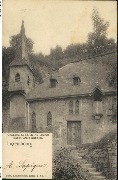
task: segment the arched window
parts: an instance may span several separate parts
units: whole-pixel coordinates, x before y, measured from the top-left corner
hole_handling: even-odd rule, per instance
[[[18,72],[15,76],[15,81],[18,82],[20,81],[20,74]]]
[[[79,101],[78,99],[75,103],[75,114],[79,114]]]
[[[71,99],[69,102],[69,114],[73,114],[73,101]]]
[[[94,107],[93,110],[95,114],[103,114],[103,110],[102,97],[103,95],[101,91],[97,88],[96,88],[93,95],[94,99],[94,105],[93,103]]]
[[[51,112],[48,112],[47,117],[47,126],[51,126],[52,124],[52,116]]]
[[[36,129],[36,113],[34,111],[32,114],[32,131],[35,131]]]
[[[101,92],[97,87],[94,93],[94,101],[102,101],[102,93]]]

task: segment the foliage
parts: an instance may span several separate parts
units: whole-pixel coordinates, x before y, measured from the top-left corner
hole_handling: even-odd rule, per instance
[[[115,63],[113,64],[112,65],[112,71],[108,73],[107,82],[108,80],[109,86],[110,86],[114,87],[116,90],[117,86],[117,64]]]
[[[9,100],[8,86],[9,74],[9,64],[11,63],[15,56],[15,52],[13,48],[11,47],[5,48],[7,47],[3,47],[2,50],[2,101],[4,106]]]
[[[116,141],[117,139],[117,131],[115,130],[113,131],[112,131],[108,133],[102,138],[97,142],[96,142],[92,144],[84,145],[86,146],[82,148],[85,149],[89,150],[87,151],[89,152],[94,150],[95,149],[100,149],[101,147],[101,149],[105,147],[107,145],[114,140]]]
[[[106,45],[108,41],[106,40],[108,40],[106,34],[107,36],[107,30],[109,26],[109,22],[104,22],[104,19],[100,17],[100,15],[97,9],[93,9],[92,18],[91,16],[93,23],[93,32],[89,33],[88,36],[88,45],[91,47],[104,46]]]
[[[102,54],[102,55],[113,52],[116,52],[117,46],[113,38],[108,39],[107,36],[107,30],[109,26],[109,23],[104,21],[104,19],[100,17],[100,15],[97,9],[94,9],[93,12],[92,16],[93,28],[93,32],[89,33],[88,36],[88,40],[86,43],[80,44],[80,43],[68,45],[64,50],[59,46],[58,45],[54,48],[50,50],[50,54],[45,56],[41,53],[37,54],[33,52],[33,41],[29,38],[26,37],[26,44],[31,63],[33,67],[34,74],[39,82],[42,82],[42,78],[39,66],[40,67],[44,66],[48,68],[50,71],[55,70],[71,62],[79,61],[85,59],[91,58]],[[7,99],[8,90],[7,92],[8,87],[9,71],[9,65],[11,61],[15,59],[15,54],[20,53],[19,50],[21,46],[21,35],[19,32],[19,34],[11,36],[10,41],[10,47],[6,48],[7,47],[3,47],[2,58],[2,64],[3,72],[2,70],[3,76],[3,91],[4,96],[3,101],[6,101],[5,96]],[[114,64],[114,60],[111,65],[112,66],[112,70],[108,75],[107,82],[108,80],[109,85],[115,87],[116,89],[116,82],[117,78],[116,74],[116,64]]]
[[[21,44],[21,35],[19,32],[19,34],[11,36],[10,41],[10,46],[13,47],[13,48],[15,51],[16,54],[19,48],[20,50]],[[29,38],[26,37],[26,45],[28,53],[29,54],[31,54],[33,49],[33,41]]]
[[[74,44],[68,45],[64,51],[64,57],[69,58],[78,57],[82,55],[83,51],[83,48],[84,50],[86,45],[85,44],[81,44],[77,43],[79,44]]]
[[[86,180],[86,179],[83,174],[82,176],[82,171],[80,165],[77,163],[75,163],[70,154],[71,152],[71,150],[66,148],[62,148],[56,152],[55,157],[53,160],[53,165],[54,163],[53,170],[53,179],[56,179],[69,180],[69,179],[74,180],[78,179],[81,180]]]
[[[38,63],[39,64],[41,65],[39,66],[48,66],[48,61],[47,61],[45,56],[41,53],[31,53],[29,57],[32,64]]]
[[[43,81],[42,75],[41,74],[39,70],[38,71],[38,66],[32,65],[33,74],[35,78],[35,82],[36,81],[40,83],[44,82]]]
[[[7,47],[3,47],[2,50],[2,63],[3,77],[6,75],[7,75],[6,70],[6,64],[8,66],[12,61],[13,59],[14,61],[15,53],[15,52],[13,48],[11,47],[5,48]]]
[[[56,48],[55,49],[51,49],[50,52],[50,59],[57,60],[64,58],[63,57],[63,52],[61,47],[60,46],[56,46]]]

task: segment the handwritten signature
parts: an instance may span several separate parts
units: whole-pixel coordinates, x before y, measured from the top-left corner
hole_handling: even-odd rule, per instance
[[[30,169],[31,172],[35,171],[33,170],[37,168],[42,168],[47,167],[47,164],[35,164],[34,162],[31,164],[26,161],[28,160],[23,160],[25,161],[19,161],[18,165],[16,165],[15,166],[14,161],[12,161],[8,164],[6,166],[4,169],[9,169],[20,168],[24,171],[27,171],[25,170]]]

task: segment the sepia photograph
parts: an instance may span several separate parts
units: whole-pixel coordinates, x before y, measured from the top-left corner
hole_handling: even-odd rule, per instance
[[[2,123],[3,145],[3,174],[5,179],[14,179],[18,178],[33,179],[77,180],[117,180],[117,106],[116,102],[117,96],[116,92],[117,82],[117,1],[75,1],[67,0],[63,1],[45,0],[3,0],[2,19]],[[15,155],[12,158],[11,154]]]

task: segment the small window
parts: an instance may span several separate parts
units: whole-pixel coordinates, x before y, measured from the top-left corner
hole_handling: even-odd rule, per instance
[[[57,81],[56,79],[50,79],[50,87],[52,88],[56,87]]]
[[[52,124],[52,116],[51,112],[48,112],[47,117],[47,126],[51,126]]]
[[[78,99],[75,103],[75,114],[79,114],[79,101]]]
[[[33,132],[36,131],[36,113],[34,111],[32,114],[32,130]]]
[[[94,93],[94,101],[102,101],[102,94],[99,89],[96,89]]]
[[[80,85],[80,83],[81,81],[79,77],[74,77],[73,80],[73,84],[76,85]]]
[[[15,82],[19,82],[20,80],[20,74],[18,72],[15,76]]]
[[[27,81],[28,87],[30,83],[30,79],[28,75],[28,79]]]
[[[73,114],[73,101],[71,99],[69,102],[69,114]]]

